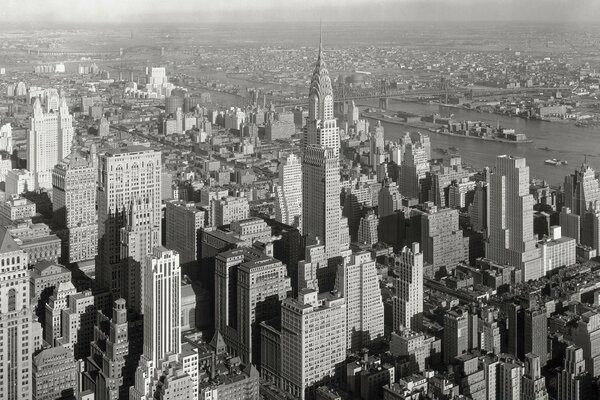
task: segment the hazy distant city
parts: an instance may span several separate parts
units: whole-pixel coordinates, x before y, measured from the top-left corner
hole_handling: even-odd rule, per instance
[[[33,0],[0,7],[0,400],[428,400],[600,400],[600,27],[600,3],[553,0],[409,0],[255,1],[196,2]]]

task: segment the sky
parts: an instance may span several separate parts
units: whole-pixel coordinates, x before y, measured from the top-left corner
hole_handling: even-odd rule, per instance
[[[0,0],[0,22],[24,22],[30,23],[59,22],[85,23],[96,22],[143,22],[172,23],[237,22],[241,19],[247,22],[292,21],[312,21],[320,19],[327,21],[524,21],[561,23],[583,21],[600,21],[600,0],[170,0]]]

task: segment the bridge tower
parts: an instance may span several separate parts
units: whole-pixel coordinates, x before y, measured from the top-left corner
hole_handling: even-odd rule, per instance
[[[122,57],[124,52],[124,50],[121,46],[121,48],[119,48],[119,57]]]
[[[166,48],[162,47],[160,49],[160,55],[163,56],[165,55],[165,49]]]
[[[440,103],[447,104],[448,102],[448,83],[445,76],[442,75],[440,78],[440,93],[441,91],[440,99]]]
[[[381,96],[379,99],[379,108],[383,110],[387,110],[388,106],[388,85],[386,80],[382,78],[381,83],[381,88],[380,92]]]
[[[346,106],[345,108],[347,94],[346,90],[346,86],[341,76],[337,79],[337,91],[334,95],[334,112],[340,114],[345,114]]]

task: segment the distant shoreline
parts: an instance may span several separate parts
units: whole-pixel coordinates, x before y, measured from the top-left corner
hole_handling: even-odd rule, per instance
[[[435,129],[437,124],[423,122],[422,125],[400,121],[381,114],[363,112],[362,116],[368,119],[377,120],[393,124],[426,130],[430,132],[452,137],[459,137],[467,139],[474,139],[484,141],[504,143],[515,144],[524,144],[533,143],[533,140],[529,139],[522,141],[515,141],[499,138],[480,137],[474,136],[462,135],[445,132]],[[425,125],[427,124],[432,126]]]

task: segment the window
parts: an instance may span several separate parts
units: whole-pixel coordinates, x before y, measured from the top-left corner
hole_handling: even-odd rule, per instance
[[[16,307],[16,290],[14,289],[10,289],[8,293],[8,312],[15,311]]]

